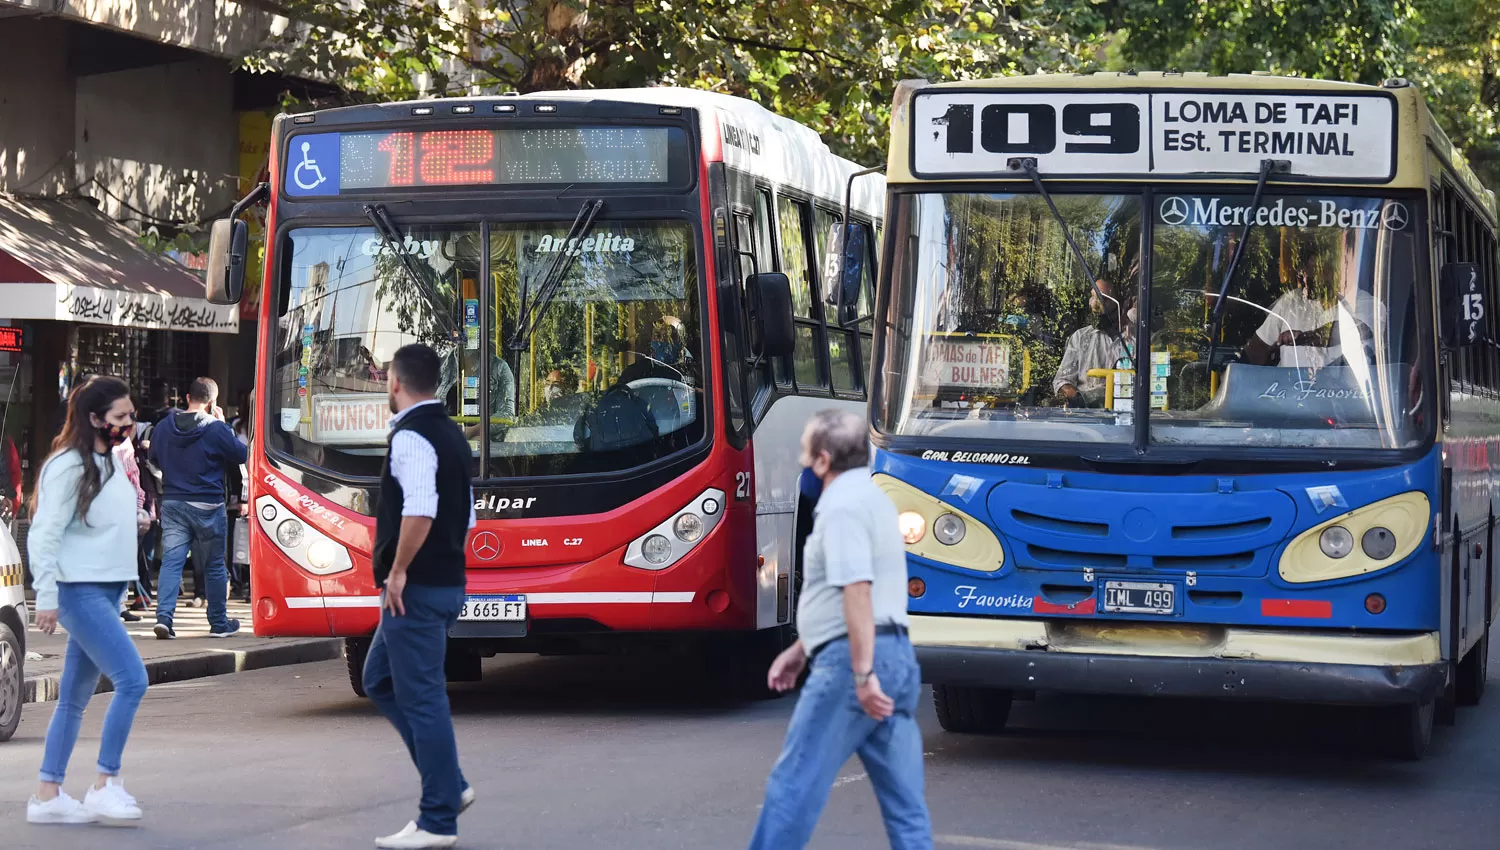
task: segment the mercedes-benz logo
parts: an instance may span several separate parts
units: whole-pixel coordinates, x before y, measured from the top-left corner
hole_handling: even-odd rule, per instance
[[[471,542],[471,550],[478,559],[485,561],[489,561],[498,557],[501,547],[499,538],[494,532],[484,531],[474,535]]]
[[[1389,202],[1382,212],[1382,224],[1387,229],[1395,231],[1404,230],[1408,224],[1409,218],[1407,208],[1401,202]]]
[[[1162,202],[1159,212],[1161,220],[1165,225],[1176,226],[1186,223],[1189,217],[1189,204],[1184,198],[1174,196],[1166,199]]]

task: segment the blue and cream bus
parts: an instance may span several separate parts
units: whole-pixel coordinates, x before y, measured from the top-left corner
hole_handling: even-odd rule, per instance
[[[1002,728],[1014,697],[1042,691],[1305,701],[1366,706],[1381,748],[1410,758],[1422,755],[1434,724],[1481,697],[1493,609],[1495,481],[1489,458],[1500,430],[1500,361],[1494,341],[1495,205],[1405,80],[1369,86],[1263,76],[1113,75],[1028,77],[959,84],[903,83],[894,102],[870,403],[877,480],[898,504],[909,553],[912,633],[945,730],[976,733]],[[856,281],[859,263],[845,258],[845,280]]]

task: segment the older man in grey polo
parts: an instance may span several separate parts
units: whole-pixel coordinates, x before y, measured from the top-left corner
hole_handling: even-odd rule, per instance
[[[871,480],[865,419],[851,413],[827,409],[815,415],[802,436],[802,461],[824,485],[804,551],[804,579],[796,618],[801,639],[777,658],[768,673],[768,685],[778,691],[790,690],[808,663],[812,669],[799,697],[782,750],[769,779],[765,800],[750,850],[798,850],[808,843],[840,767],[857,752],[874,788],[893,850],[931,850],[931,824],[925,803],[921,735],[914,717],[920,690],[920,672],[906,631],[906,555],[894,504]]]

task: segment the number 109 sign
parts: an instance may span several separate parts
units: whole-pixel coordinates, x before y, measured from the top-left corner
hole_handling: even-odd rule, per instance
[[[1385,93],[1306,93],[1205,91],[1117,92],[1040,91],[1030,92],[938,90],[917,93],[913,105],[912,170],[918,177],[997,176],[1016,172],[1010,165],[1019,159],[1036,159],[1038,173],[1053,176],[1132,176],[1255,175],[1267,159],[1289,163],[1292,175],[1347,180],[1384,181],[1393,177],[1395,158],[1395,101]]]

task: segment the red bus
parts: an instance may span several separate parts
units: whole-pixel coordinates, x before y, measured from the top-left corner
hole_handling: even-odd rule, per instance
[[[845,208],[866,239],[849,239],[850,250],[870,250],[880,225],[881,180],[850,180],[860,167],[832,155],[816,133],[745,100],[697,91],[662,88],[386,103],[279,116],[273,125],[271,178],[214,226],[208,291],[217,304],[240,300],[247,229],[238,217],[255,202],[269,204],[250,477],[253,613],[258,636],[344,636],[354,688],[381,605],[369,562],[389,418],[384,371],[393,351],[410,342],[430,343],[447,359],[439,395],[472,441],[476,526],[468,545],[468,600],[450,644],[450,679],[477,679],[481,657],[499,652],[594,652],[693,645],[742,694],[762,689],[765,664],[790,639],[795,576],[797,442],[803,422],[820,406],[864,404],[874,280],[864,280],[858,315],[828,306]]]

